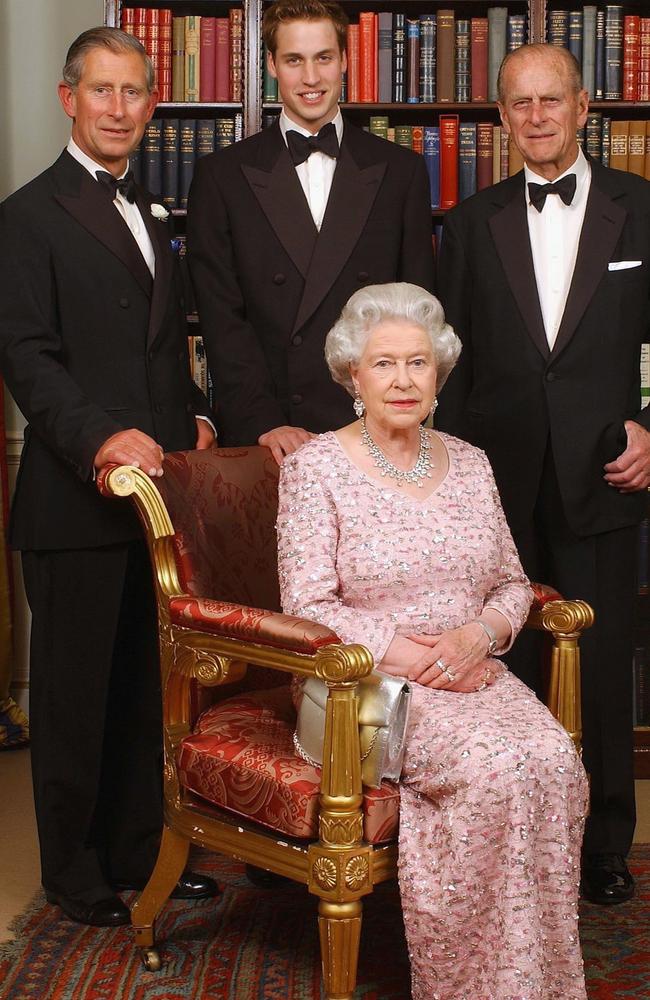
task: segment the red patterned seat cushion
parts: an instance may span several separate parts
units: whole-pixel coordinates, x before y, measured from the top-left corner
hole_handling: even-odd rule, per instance
[[[321,771],[296,756],[292,741],[295,718],[289,687],[260,692],[247,693],[217,703],[201,715],[193,733],[182,741],[179,751],[178,765],[182,784],[197,795],[215,804],[292,837],[313,838],[318,836],[318,801]],[[365,788],[363,797],[364,839],[372,844],[393,839],[397,835],[399,808],[399,787],[385,781],[380,789]]]

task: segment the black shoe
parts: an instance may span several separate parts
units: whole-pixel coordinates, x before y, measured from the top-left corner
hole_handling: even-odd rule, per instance
[[[198,900],[212,898],[220,894],[220,890],[217,884],[212,878],[189,871],[184,871],[171,894],[170,899],[185,899]],[[148,880],[138,880],[134,881],[117,881],[112,883],[116,891],[143,890]]]
[[[618,904],[630,900],[634,894],[634,880],[628,869],[624,856],[617,854],[604,853],[584,856],[582,867],[581,895],[590,902],[602,905]]]
[[[48,902],[59,907],[68,919],[83,924],[101,927],[111,927],[127,925],[131,922],[130,910],[119,897],[115,895],[90,903],[46,890],[45,895]]]

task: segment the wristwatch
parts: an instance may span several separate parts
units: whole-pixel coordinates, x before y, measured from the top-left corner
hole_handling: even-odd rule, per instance
[[[480,619],[476,619],[475,621],[484,631],[488,638],[489,642],[487,650],[487,654],[491,656],[496,650],[499,643],[496,633],[492,627]]]

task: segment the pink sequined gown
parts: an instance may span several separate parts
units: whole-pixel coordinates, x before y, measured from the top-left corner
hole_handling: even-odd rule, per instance
[[[402,781],[399,846],[401,898],[411,963],[413,1000],[586,1000],[578,933],[577,905],[581,838],[587,802],[586,776],[569,737],[528,689],[506,671],[486,690],[471,694],[438,691],[415,685]],[[332,432],[310,441],[282,464],[278,524],[280,580],[284,611],[328,624],[344,641],[365,643],[379,665],[394,633],[454,628],[476,617],[486,604],[503,612],[516,633],[524,623],[532,596],[512,542],[485,454],[460,440],[440,434],[449,454],[449,473],[431,497],[420,501],[400,494],[397,487],[373,481],[352,464]]]

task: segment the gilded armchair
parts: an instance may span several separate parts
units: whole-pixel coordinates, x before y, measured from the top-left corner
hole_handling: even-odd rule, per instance
[[[354,996],[363,899],[380,882],[396,877],[399,788],[386,782],[380,789],[362,788],[356,694],[357,682],[373,669],[372,657],[362,645],[345,645],[326,627],[279,613],[275,529],[278,470],[268,450],[256,447],[168,454],[164,477],[156,482],[129,466],[105,470],[98,485],[105,496],[130,497],[144,526],[151,554],[158,607],[163,697],[165,826],[156,870],[131,912],[136,941],[148,969],[160,968],[160,957],[155,947],[154,924],[186,862],[190,844],[195,843],[303,883],[317,898],[325,997],[338,1000]],[[581,746],[578,634],[593,621],[590,607],[580,601],[564,601],[550,588],[538,586],[529,625],[551,635],[549,707]],[[316,674],[329,684],[322,772],[295,755],[292,740],[294,721],[289,686],[290,677]]]

